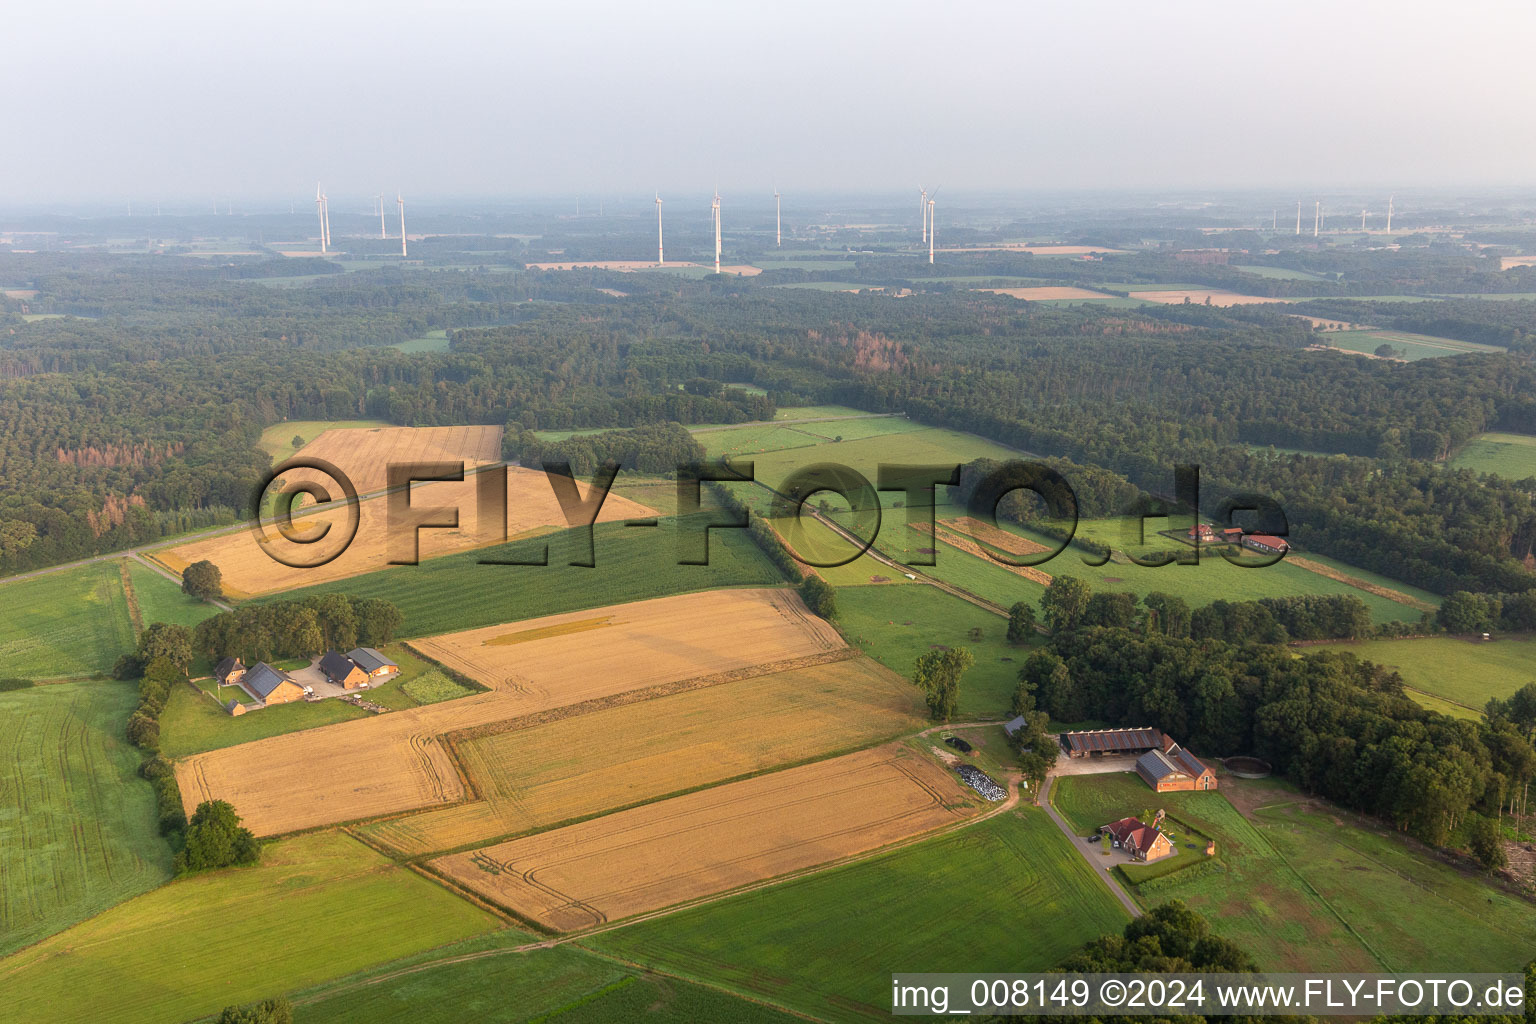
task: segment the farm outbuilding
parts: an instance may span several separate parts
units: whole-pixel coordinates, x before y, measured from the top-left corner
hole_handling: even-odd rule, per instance
[[[228,714],[232,716],[239,716],[246,713],[246,706],[235,699],[232,699],[225,704],[225,708]]]
[[[1217,781],[1212,769],[1178,744],[1168,741],[1164,748],[1151,750],[1141,756],[1136,763],[1136,771],[1149,786],[1158,792],[1212,790],[1217,788]]]
[[[318,667],[328,681],[349,690],[357,688],[370,679],[368,673],[346,656],[336,651],[329,651],[321,658]]]
[[[1141,754],[1161,747],[1163,742],[1162,734],[1157,728],[1143,727],[1067,732],[1061,734],[1060,741],[1067,755],[1074,758],[1091,756]]]
[[[1253,550],[1269,554],[1281,554],[1287,551],[1289,547],[1288,542],[1281,538],[1269,535],[1251,535],[1243,538],[1242,545]]]
[[[244,673],[239,683],[252,697],[266,705],[281,704],[301,699],[304,695],[303,688],[286,674],[265,663],[260,663]]]
[[[367,675],[371,679],[376,679],[387,675],[398,670],[398,665],[375,649],[366,647],[359,647],[348,652],[346,657]]]

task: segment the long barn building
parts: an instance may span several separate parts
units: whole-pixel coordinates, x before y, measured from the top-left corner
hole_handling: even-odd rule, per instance
[[[1163,735],[1157,728],[1145,727],[1079,731],[1062,733],[1059,739],[1067,756],[1075,758],[1110,755],[1140,755],[1152,750],[1161,748],[1163,744]]]

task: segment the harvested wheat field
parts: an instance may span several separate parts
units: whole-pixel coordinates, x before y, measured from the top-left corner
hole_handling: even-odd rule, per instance
[[[870,659],[854,657],[746,678],[535,726],[454,741],[455,752],[482,799],[367,825],[363,835],[406,856],[420,856],[481,844],[760,771],[883,741],[924,726],[918,692],[905,680]]]
[[[990,288],[975,289],[976,291],[1004,295],[1023,300],[1040,301],[1044,300],[1099,299],[1108,299],[1112,296],[1082,288],[1067,286],[1039,286],[1037,287]]]
[[[518,623],[487,627],[410,642],[413,649],[494,689],[512,692],[526,699],[542,700],[556,692],[580,701],[610,690],[611,678],[623,677],[631,689],[843,648],[843,641],[831,624],[811,614],[791,591],[755,589],[708,592],[557,615]]]
[[[670,597],[542,618],[476,632],[485,640],[519,636],[522,641],[486,647],[502,667],[486,675],[493,692],[283,735],[195,755],[176,764],[177,778],[188,814],[207,798],[229,800],[257,835],[272,835],[450,803],[468,796],[441,736],[449,732],[487,727],[556,709],[589,712],[634,693],[722,682],[731,674],[769,661],[836,655],[844,645],[835,630],[808,611],[792,592],[777,590],[732,590]]]
[[[1024,556],[1046,552],[1052,549],[1029,539],[1007,531],[970,516],[961,516],[939,522],[939,528],[953,531],[1016,556]]]
[[[912,750],[893,744],[696,792],[539,834],[429,862],[438,872],[496,903],[555,931],[574,931],[861,854],[907,837],[960,821],[978,810],[950,773]]]
[[[226,595],[238,599],[302,587],[384,569],[390,561],[387,496],[379,495],[359,502],[358,534],[342,554],[326,564],[311,568],[293,568],[271,557],[248,528],[153,553],[153,558],[178,574],[190,563],[203,559],[212,560],[222,571]],[[419,557],[423,560],[536,532],[541,528],[562,529],[568,525],[550,483],[542,472],[510,466],[507,470],[506,526],[493,521],[479,521],[477,491],[482,474],[457,482],[444,481],[413,486],[411,500],[412,508],[452,507],[458,509],[458,528],[430,528],[419,531]],[[604,500],[597,522],[606,522],[655,517],[657,511],[611,492]],[[328,524],[337,538],[345,531],[348,514],[344,507],[295,516],[294,524],[306,535],[320,524]],[[281,551],[294,561],[310,554],[304,548],[281,539],[275,526],[266,529]],[[589,494],[589,486],[577,481],[583,498]],[[399,535],[409,541],[409,529],[402,529]],[[328,552],[328,540],[317,545]]]
[[[464,462],[466,470],[500,462],[502,431],[501,426],[456,426],[452,427],[403,427],[341,428],[327,430],[297,452],[297,457],[322,459],[335,465],[349,476],[358,493],[363,494],[387,487],[387,469],[392,464],[443,462]],[[293,480],[305,479],[310,471],[298,470],[284,477]]]
[[[751,265],[721,265],[721,273],[734,274],[740,276],[751,277],[760,275],[763,272],[761,268]]]
[[[939,247],[939,251],[948,252],[1022,252],[1044,256],[1084,256],[1094,254],[1119,254],[1127,251],[1112,248],[1063,244],[1039,244],[1004,243],[995,245],[967,247]]]
[[[1211,306],[1224,307],[1253,304],[1265,304],[1292,301],[1267,297],[1241,294],[1222,289],[1191,289],[1189,290],[1161,290],[1135,291],[1130,294],[1132,298],[1165,304],[1181,304],[1187,300],[1193,304],[1205,304],[1208,299]]]

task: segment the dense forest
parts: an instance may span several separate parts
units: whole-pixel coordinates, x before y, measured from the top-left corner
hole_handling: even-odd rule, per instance
[[[1293,542],[1435,591],[1518,593],[1535,587],[1536,486],[1448,468],[1448,456],[1484,429],[1516,429],[1536,419],[1536,371],[1522,354],[1468,355],[1401,364],[1305,349],[1313,337],[1302,320],[1262,307],[1167,306],[1133,310],[1047,305],[936,287],[903,299],[771,287],[751,278],[688,279],[615,273],[398,268],[317,274],[297,287],[265,283],[274,266],[186,266],[163,258],[0,254],[0,279],[36,285],[32,307],[78,316],[32,321],[0,315],[0,573],[41,566],[242,517],[268,459],[256,444],[262,428],[289,419],[375,418],[402,425],[506,424],[508,456],[599,459],[597,441],[540,442],[531,433],[766,419],[780,405],[833,401],[981,434],[1065,466],[1091,512],[1109,509],[1134,493],[1169,496],[1175,465],[1198,465],[1204,514],[1243,494],[1266,494],[1284,509]],[[1531,303],[1436,304],[1439,313],[1524,331]],[[407,355],[387,344],[447,327],[448,350]],[[1462,257],[1408,248],[1416,274]],[[1163,256],[1140,254],[1116,270],[1155,273]],[[1100,265],[1058,260],[1052,265],[1084,271]],[[1382,273],[1409,274],[1395,254]]]

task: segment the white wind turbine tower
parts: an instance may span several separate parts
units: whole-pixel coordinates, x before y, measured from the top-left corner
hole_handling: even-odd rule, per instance
[[[1301,232],[1301,202],[1297,201],[1296,222],[1295,233],[1298,237]]]
[[[380,236],[381,240],[387,239],[385,220],[384,193],[376,194],[376,198],[380,220]]]
[[[1365,208],[1362,208],[1361,215],[1361,230],[1363,233],[1366,229],[1366,224],[1367,212]]]
[[[328,195],[322,192],[321,195],[321,205],[325,246],[332,246],[332,241],[331,227],[329,221]]]
[[[1395,200],[1395,196],[1389,197],[1389,204],[1386,219],[1386,234],[1390,235],[1391,231],[1391,222],[1393,211],[1393,205]]]
[[[667,252],[662,245],[662,193],[656,192],[656,267],[667,265]]]
[[[773,195],[776,206],[776,245],[782,248],[782,228],[781,205],[781,196],[775,184]]]
[[[1320,201],[1315,201],[1314,222],[1314,238],[1318,238],[1320,229],[1321,209]]]
[[[926,188],[920,187],[920,213],[922,225],[922,231],[921,238],[922,242],[926,243],[928,239],[928,196]]]
[[[934,220],[935,208],[935,199],[929,198],[926,204],[927,216],[926,220],[927,232],[927,239],[929,247],[929,265],[934,264],[934,249],[936,233],[936,225]]]
[[[407,256],[407,243],[405,221],[405,206],[401,195],[397,190],[397,205],[399,213],[401,236],[401,253],[402,257]]]
[[[715,273],[720,274],[721,268],[721,198],[717,189],[712,200],[712,211],[715,239]]]
[[[315,199],[319,224],[321,254],[327,254],[327,240],[323,196],[318,182]]]

